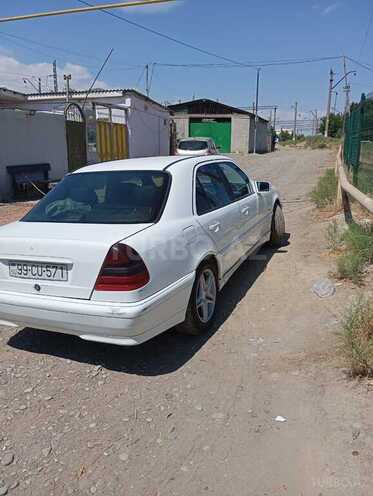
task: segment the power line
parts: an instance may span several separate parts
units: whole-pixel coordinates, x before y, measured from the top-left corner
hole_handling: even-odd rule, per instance
[[[39,76],[36,74],[28,74],[15,72],[1,71],[0,70],[0,74],[5,75],[15,75],[23,77],[37,78]]]
[[[359,58],[362,56],[369,34],[371,27],[373,19],[373,9],[372,11],[368,21],[367,29],[366,29],[362,43],[359,54]]]
[[[302,59],[282,59],[266,61],[257,61],[245,63],[241,62],[233,62],[230,64],[215,64],[209,63],[203,64],[193,63],[183,64],[154,62],[153,67],[157,65],[161,67],[178,68],[253,68],[271,66],[296,65],[298,64],[313,63],[340,59],[343,56],[326,56],[324,57],[318,57]],[[32,39],[0,31],[0,35],[10,38],[22,41],[55,51],[59,51],[82,58],[87,58],[99,60],[99,57],[39,42]],[[141,65],[129,65],[121,67],[113,67],[108,71],[121,70],[129,70],[144,67]],[[108,11],[101,10],[110,15],[147,30],[149,29],[144,26],[140,25]],[[225,60],[231,60],[220,56],[211,52],[203,52],[212,56],[222,58]],[[154,32],[162,36],[169,37],[160,33]],[[91,5],[81,0],[77,1]],[[360,63],[351,59],[350,60],[358,64]],[[27,46],[24,48],[34,50]],[[178,40],[172,39],[173,41],[178,42]],[[47,52],[38,51],[44,54]],[[154,31],[149,28],[150,32]],[[197,49],[195,46],[193,49]]]
[[[156,65],[161,67],[178,68],[242,68],[240,67],[248,68],[252,68],[272,66],[279,66],[312,63],[334,60],[342,59],[344,57],[340,55],[338,56],[334,56],[322,57],[303,59],[283,59],[268,61],[258,61],[245,63],[235,64],[220,64],[204,63],[206,64],[192,63],[179,64],[173,63],[164,63],[156,62]]]
[[[52,45],[50,45],[36,41],[32,39],[23,37],[9,33],[6,33],[0,30],[0,36],[5,36],[10,38],[25,41],[23,42],[34,44],[48,49],[52,51],[54,55],[56,50],[62,52],[82,58],[88,58],[97,60],[101,60],[99,57],[67,49]],[[143,67],[143,65],[137,64],[129,64],[125,66],[117,66],[113,67],[106,71],[106,72],[118,70],[135,70]],[[46,52],[32,49],[30,46],[19,45],[29,50],[38,52],[50,56]],[[89,65],[85,64],[86,67],[96,67],[96,65]]]
[[[151,67],[151,72],[149,86],[149,91],[150,91],[152,86],[155,70],[155,64],[153,63]]]
[[[146,70],[146,66],[145,65],[142,69],[142,70],[138,79],[135,86],[138,87],[141,81]]]
[[[237,62],[229,64],[203,64],[191,63],[187,64],[165,63],[156,62],[153,64],[162,67],[179,68],[230,68],[245,67],[252,68],[269,66],[302,64],[334,60],[342,58],[342,56],[326,56],[324,57],[320,57],[301,59],[282,59],[266,61],[256,61],[245,63]],[[100,60],[100,58],[96,56],[83,53],[40,42],[29,38],[0,31],[0,35],[13,39],[18,40],[52,50],[53,52],[58,51],[81,58],[86,58]],[[108,70],[112,71],[114,70],[131,69],[136,69],[144,66],[140,65],[129,65],[124,67],[115,67]],[[117,17],[126,22],[137,25],[138,24],[126,19],[111,12],[107,11],[106,13],[112,16]],[[209,54],[221,58],[221,57],[211,52],[206,52]],[[145,29],[149,29],[144,26],[138,25]],[[83,3],[88,3],[81,0],[77,0]],[[30,47],[26,46],[25,48],[32,50]],[[44,54],[47,52],[38,51]],[[163,36],[160,32],[159,36]],[[149,30],[152,32],[155,30]]]
[[[27,38],[2,31],[0,31],[0,35],[8,37],[14,39],[37,45],[44,48],[51,49],[49,50],[64,52],[68,54],[84,58],[88,58],[93,59],[100,60],[99,57],[93,55],[83,54],[82,53],[67,49],[43,43]]]
[[[84,110],[88,97],[88,96],[96,83],[99,77],[109,60],[114,50],[115,49],[111,48],[110,52],[109,52],[100,68],[95,77],[90,87],[89,88],[82,106],[82,110]]]
[[[366,63],[363,63],[357,60],[350,57],[346,56],[347,59],[359,66],[369,71],[373,72],[373,66],[370,65]]]
[[[204,49],[183,41],[146,26],[134,21],[128,19],[120,15],[107,10],[103,8],[98,9],[104,13],[138,28],[168,40],[185,47],[206,55],[210,56],[241,66],[245,66],[245,64],[241,62],[218,54]],[[76,0],[80,3],[92,7],[95,5],[84,0]]]

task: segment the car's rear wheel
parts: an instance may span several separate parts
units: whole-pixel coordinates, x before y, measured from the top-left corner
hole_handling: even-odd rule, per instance
[[[195,282],[189,302],[185,321],[177,327],[180,333],[191,335],[199,335],[210,327],[214,319],[216,312],[216,304],[218,293],[217,275],[215,266],[210,263],[205,263],[197,270]]]
[[[285,233],[285,220],[282,208],[278,203],[274,209],[272,218],[271,231],[270,241],[270,245],[274,246],[278,246],[282,243]]]

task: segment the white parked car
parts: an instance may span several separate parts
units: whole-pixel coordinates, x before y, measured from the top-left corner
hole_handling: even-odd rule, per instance
[[[215,155],[219,152],[213,139],[209,138],[201,138],[185,138],[179,140],[177,146],[176,155],[185,156],[189,156],[193,155],[197,156],[204,155]]]
[[[103,163],[86,167],[68,175],[21,220],[0,228],[0,319],[18,325],[76,335],[85,340],[123,345],[138,345],[176,325],[183,333],[198,334],[210,326],[214,318],[218,293],[247,256],[266,242],[279,243],[285,228],[279,195],[268,182],[253,182],[229,157],[181,157],[146,158]]]

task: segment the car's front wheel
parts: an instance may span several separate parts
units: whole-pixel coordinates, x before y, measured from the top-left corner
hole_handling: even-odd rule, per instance
[[[214,319],[216,312],[216,304],[218,293],[217,275],[215,266],[209,263],[205,263],[197,269],[196,277],[186,314],[186,318],[184,322],[177,327],[180,333],[191,335],[198,335],[210,327]]]

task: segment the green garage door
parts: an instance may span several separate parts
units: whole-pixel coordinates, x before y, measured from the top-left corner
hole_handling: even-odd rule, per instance
[[[219,119],[201,119],[191,118],[189,126],[189,137],[205,137],[212,138],[220,149],[220,152],[225,153],[231,152],[231,119],[227,119],[223,118]]]

